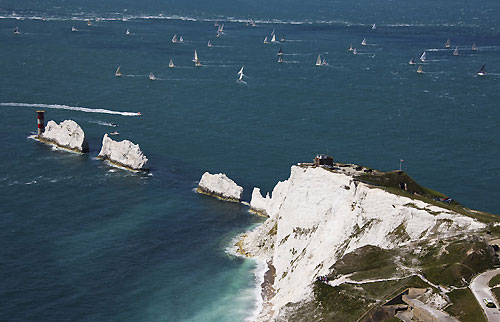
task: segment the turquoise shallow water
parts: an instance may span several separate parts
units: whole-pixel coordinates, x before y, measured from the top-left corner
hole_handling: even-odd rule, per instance
[[[87,157],[57,151],[26,138],[35,128],[35,106],[0,104],[2,158],[0,164],[0,189],[1,293],[0,320],[16,321],[241,321],[252,314],[255,304],[255,263],[226,253],[233,238],[261,220],[248,214],[245,207],[213,200],[192,192],[203,171],[224,172],[246,188],[245,199],[256,185],[269,192],[278,180],[287,179],[291,163],[309,161],[316,153],[328,152],[340,161],[357,163],[384,170],[396,169],[402,157],[404,169],[422,184],[444,192],[469,207],[498,213],[499,178],[498,83],[500,79],[500,46],[496,3],[488,0],[478,4],[425,1],[417,4],[320,2],[314,7],[290,0],[283,6],[261,1],[252,3],[219,1],[208,5],[197,1],[186,4],[165,1],[87,3],[48,1],[1,2],[0,37],[2,51],[0,103],[59,104],[71,109],[46,108],[46,120],[74,119],[87,133],[91,151]],[[96,160],[103,134],[117,129],[121,138],[139,143],[151,162],[151,175],[136,175],[113,169]],[[419,56],[425,49],[429,60],[423,65],[425,74],[417,75],[408,60]],[[142,116],[81,112],[75,106],[126,112],[142,112]],[[284,43],[264,45],[262,40],[274,30],[288,39]],[[442,47],[449,37],[461,54],[456,57]],[[216,39],[214,20],[224,21],[226,34]],[[236,83],[236,72],[244,65],[247,84]],[[174,33],[184,36],[185,44],[175,46],[169,41]],[[195,69],[191,60],[196,48],[204,67]],[[318,68],[314,65],[318,53],[327,59],[329,66]],[[248,27],[237,21],[250,18],[257,20],[257,27]],[[490,74],[482,78],[475,75],[483,62]],[[351,41],[360,53],[356,57],[345,50]],[[281,45],[285,55],[283,64],[278,64],[276,53]],[[114,78],[114,71],[119,64],[126,77]],[[152,83],[146,76],[153,71],[161,80]],[[85,19],[103,18],[88,28]],[[474,41],[480,49],[476,53],[469,49]],[[179,68],[167,68],[171,57]],[[21,35],[13,35],[14,26],[20,27]],[[215,47],[205,46],[210,38]],[[72,34],[72,25],[81,31]],[[368,46],[359,44],[366,37]]]

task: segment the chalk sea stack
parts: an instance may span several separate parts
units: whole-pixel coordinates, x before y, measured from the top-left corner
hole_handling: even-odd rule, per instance
[[[101,151],[98,156],[98,158],[108,161],[113,165],[134,171],[143,171],[148,170],[148,160],[141,150],[138,144],[135,144],[129,140],[117,141],[112,140],[106,133],[103,138]]]
[[[52,120],[47,123],[45,131],[36,137],[39,141],[76,152],[84,153],[89,151],[89,146],[85,136],[85,134],[81,127],[73,120],[66,120],[58,124]]]
[[[243,192],[243,188],[237,185],[233,180],[229,179],[226,175],[222,173],[216,174],[212,174],[205,172],[202,177],[197,188],[197,192],[213,196],[219,199],[227,201],[238,202],[241,200],[241,196]]]

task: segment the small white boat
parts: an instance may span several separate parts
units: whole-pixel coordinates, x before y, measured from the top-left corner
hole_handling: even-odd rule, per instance
[[[477,47],[475,43],[473,43],[471,50],[473,51],[477,51]]]
[[[243,76],[245,75],[241,74],[240,73],[238,80],[236,81],[241,82],[243,82]]]
[[[284,60],[283,60],[282,56],[279,56],[278,61],[278,63],[283,63]]]
[[[250,26],[255,27],[257,26],[255,22],[256,21],[251,20],[250,22]]]
[[[271,42],[278,42],[276,40],[276,36],[274,33],[272,36]]]
[[[90,19],[87,20],[87,25],[90,26],[92,25],[92,23]]]
[[[328,64],[326,60],[327,59],[323,59],[321,65],[323,66],[327,66]]]
[[[420,61],[425,62],[426,60],[426,52],[424,51],[420,57],[420,59],[419,57]]]
[[[201,67],[202,65],[198,57],[197,51],[195,49],[193,62],[195,63],[195,67]]]
[[[354,54],[352,55],[357,55],[357,51],[355,47],[352,52]]]
[[[286,40],[284,35],[282,35],[280,40],[281,42],[285,42]]]
[[[178,43],[179,42],[177,38],[177,36],[175,33],[174,36],[173,36],[171,41],[173,42],[171,43]]]
[[[219,25],[218,21],[215,21],[214,25],[215,27],[219,27]]]
[[[14,32],[14,34],[18,35],[19,34],[20,34],[19,28],[17,27],[15,27]]]
[[[361,43],[361,45],[366,46],[367,45],[366,38],[364,38]]]
[[[224,32],[224,24],[221,24],[218,28],[218,33],[223,34]]]
[[[125,34],[128,35],[130,35],[130,33],[129,29],[126,29],[126,30]]]
[[[170,59],[169,63],[168,67],[169,65],[169,68],[175,68],[176,67],[175,64],[174,64],[172,59]]]
[[[123,76],[123,75],[120,69],[120,67],[119,65],[115,72],[115,77],[119,77]]]
[[[208,47],[213,47],[213,46],[210,40],[209,40],[207,44]]]
[[[71,29],[72,32],[78,32],[78,29],[77,28],[73,26]]]
[[[483,64],[480,69],[477,73],[478,76],[485,76],[486,74],[485,64]]]
[[[454,56],[459,56],[458,47],[456,47],[453,53]]]
[[[184,41],[183,37],[181,36],[180,35],[179,42],[179,43],[183,43]]]
[[[243,65],[240,70],[239,70],[237,74],[239,75],[243,75],[244,67]]]
[[[278,56],[282,56],[283,54],[282,48],[280,47],[277,53]]]
[[[317,66],[321,66],[322,64],[321,56],[319,55],[318,55],[315,65]]]
[[[348,48],[348,51],[352,52],[354,49],[352,46],[352,44],[351,42]]]
[[[119,135],[119,132],[115,131],[114,132],[110,132],[109,135],[113,135],[114,136]]]
[[[374,30],[376,30],[376,24],[375,23],[373,24],[371,29]]]
[[[269,43],[267,35],[264,39],[264,44],[268,44]]]
[[[424,73],[422,67],[423,66],[419,66],[416,72],[419,74],[423,74]]]
[[[408,64],[411,65],[415,65],[416,63],[414,59],[412,58],[411,58]]]
[[[451,43],[450,39],[448,39],[445,44],[445,48],[450,48],[451,44]]]
[[[156,80],[157,80],[157,79],[153,73],[151,72],[150,71],[149,78],[149,79],[153,81]]]

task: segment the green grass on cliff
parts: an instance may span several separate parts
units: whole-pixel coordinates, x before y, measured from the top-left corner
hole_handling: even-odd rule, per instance
[[[470,289],[466,288],[467,289],[460,289],[454,290],[448,294],[449,297],[452,303],[445,311],[452,315],[456,317],[461,321],[474,322],[488,322],[483,314],[481,307],[480,307]]]

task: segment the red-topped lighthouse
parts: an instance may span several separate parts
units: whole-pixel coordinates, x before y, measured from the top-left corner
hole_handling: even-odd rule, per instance
[[[37,115],[37,119],[38,135],[41,135],[44,131],[45,127],[44,122],[44,115],[45,111],[41,110],[37,110],[39,111],[36,111]]]

